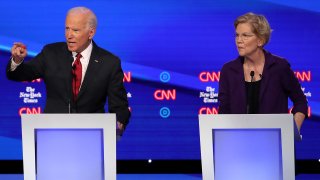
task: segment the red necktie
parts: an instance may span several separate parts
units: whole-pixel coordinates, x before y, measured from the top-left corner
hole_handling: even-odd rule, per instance
[[[72,84],[73,100],[76,101],[77,99],[77,95],[78,95],[81,83],[82,75],[82,67],[80,59],[82,56],[79,52],[76,56],[76,60],[74,62],[72,69],[73,78],[72,79]]]

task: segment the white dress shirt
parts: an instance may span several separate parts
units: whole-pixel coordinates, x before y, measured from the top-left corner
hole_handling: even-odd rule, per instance
[[[85,76],[85,72],[86,73],[90,58],[93,46],[91,40],[91,42],[87,48],[79,54],[83,55],[82,56],[80,59],[82,67],[82,73],[81,86]],[[73,52],[72,53],[74,60],[72,64],[73,65],[76,59],[76,55],[79,53]]]

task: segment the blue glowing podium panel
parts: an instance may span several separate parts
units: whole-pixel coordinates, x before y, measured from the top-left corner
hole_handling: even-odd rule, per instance
[[[36,129],[36,164],[37,180],[61,180],[65,179],[68,180],[72,179],[79,180],[87,180],[91,179],[100,180],[104,180],[103,153],[103,129]]]
[[[204,180],[268,180],[292,180],[295,178],[294,163],[294,129],[293,116],[289,114],[230,114],[224,115],[220,114],[218,115],[199,115],[200,140],[201,146],[202,176]]]
[[[227,129],[217,129],[213,131],[213,145],[214,163],[220,165],[215,167],[215,179],[228,180],[244,179],[249,180],[282,180],[282,165],[281,142],[281,134],[280,129],[233,129],[235,130]]]
[[[24,179],[29,180],[69,180],[73,179],[80,180],[116,180],[116,121],[115,114],[39,114],[35,115],[22,115],[22,129],[23,149]]]

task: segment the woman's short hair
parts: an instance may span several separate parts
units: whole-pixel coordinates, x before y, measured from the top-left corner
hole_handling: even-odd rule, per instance
[[[255,35],[264,41],[263,44],[263,46],[268,43],[271,35],[271,31],[272,31],[269,24],[267,20],[264,15],[255,14],[251,12],[245,14],[240,16],[236,19],[234,23],[234,27],[237,28],[238,25],[243,23],[247,23],[251,25],[252,31]]]

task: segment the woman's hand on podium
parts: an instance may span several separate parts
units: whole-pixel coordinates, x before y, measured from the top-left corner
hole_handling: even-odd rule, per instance
[[[294,115],[294,119],[297,126],[299,133],[301,128],[303,122],[305,118],[305,115],[304,114],[300,112],[296,112]]]

